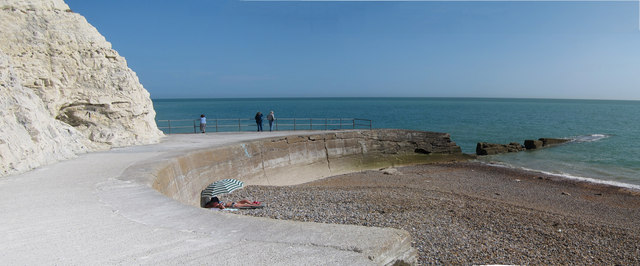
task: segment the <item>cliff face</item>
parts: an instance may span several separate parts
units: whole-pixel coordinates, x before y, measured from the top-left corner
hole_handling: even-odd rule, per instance
[[[140,83],[135,73],[127,67],[126,60],[114,51],[104,37],[80,15],[72,12],[62,0],[0,0],[0,175],[25,171],[41,165],[72,157],[78,153],[121,146],[156,143],[162,135],[154,121],[155,113],[148,93]]]

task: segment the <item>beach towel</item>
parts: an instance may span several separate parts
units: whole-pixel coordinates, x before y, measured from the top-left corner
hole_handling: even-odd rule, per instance
[[[257,206],[253,206],[239,207],[236,208],[240,209],[257,209],[262,208],[265,206],[263,205],[259,205]]]

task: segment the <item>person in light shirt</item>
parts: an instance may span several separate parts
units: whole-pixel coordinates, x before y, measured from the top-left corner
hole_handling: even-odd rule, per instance
[[[205,133],[206,129],[206,118],[204,114],[203,113],[200,117],[200,127],[201,133]]]
[[[271,112],[267,115],[267,119],[269,123],[269,128],[271,132],[272,130],[272,126],[275,119],[274,111],[269,111]]]

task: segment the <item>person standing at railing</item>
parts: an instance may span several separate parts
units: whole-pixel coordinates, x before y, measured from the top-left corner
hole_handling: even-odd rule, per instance
[[[269,128],[271,132],[272,130],[272,126],[275,119],[274,111],[269,111],[271,112],[267,115],[267,119],[269,123]]]
[[[255,118],[257,125],[257,131],[263,131],[262,123],[263,115],[261,112],[257,112],[255,116]]]
[[[200,117],[200,127],[201,133],[205,133],[206,129],[206,118],[204,114],[203,113]]]

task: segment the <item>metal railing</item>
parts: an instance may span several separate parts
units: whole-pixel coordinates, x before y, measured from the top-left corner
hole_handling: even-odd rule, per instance
[[[372,120],[368,119],[352,118],[279,118],[273,121],[271,130],[275,131],[298,130],[328,130],[351,129],[372,129]],[[257,131],[257,124],[254,119],[245,119],[241,118],[227,119],[215,119],[207,118],[206,132],[226,132],[249,131]],[[194,133],[200,133],[200,127],[199,119],[183,119],[181,120],[157,120],[158,128],[162,130],[165,134]],[[269,122],[265,119],[262,124],[264,131],[270,131]]]

